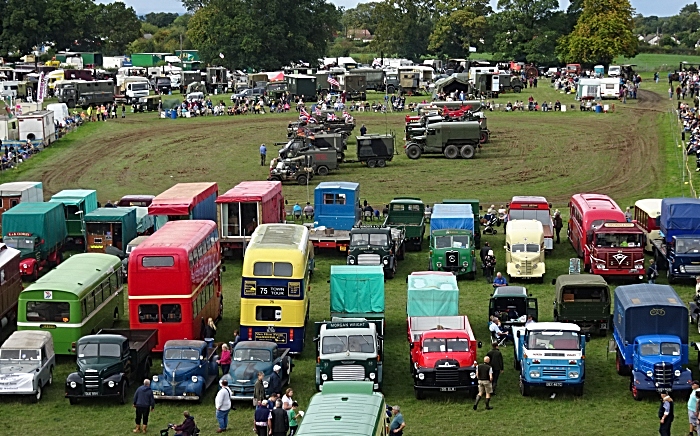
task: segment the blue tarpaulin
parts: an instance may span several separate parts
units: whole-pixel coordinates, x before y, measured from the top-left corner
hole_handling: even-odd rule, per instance
[[[700,199],[686,198],[667,198],[662,200],[661,206],[660,223],[660,230],[664,235],[667,242],[671,242],[674,236],[689,235],[700,234]]]
[[[435,204],[430,219],[430,232],[443,229],[462,230],[469,230],[474,231],[474,216],[471,204]]]

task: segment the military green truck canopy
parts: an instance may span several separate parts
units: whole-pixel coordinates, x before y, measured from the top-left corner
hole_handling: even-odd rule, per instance
[[[383,315],[385,308],[384,273],[382,265],[368,266],[338,265],[331,265],[330,288],[331,312],[333,316],[348,314],[377,315]]]
[[[584,288],[582,287],[608,288],[608,285],[604,278],[598,275],[590,274],[573,274],[569,275],[561,275],[556,279],[556,283],[555,285],[557,298],[562,293],[562,289],[569,287]]]
[[[407,316],[411,317],[416,316],[455,316],[459,315],[459,291],[456,278],[452,273],[444,272],[415,272],[408,276]]]

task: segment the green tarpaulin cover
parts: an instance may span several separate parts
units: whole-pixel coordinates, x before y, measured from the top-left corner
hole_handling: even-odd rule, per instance
[[[331,313],[344,314],[363,314],[384,313],[385,308],[384,287],[384,273],[382,266],[367,266],[331,265],[330,287]]]
[[[442,273],[436,272],[432,273],[424,272],[419,273],[414,273],[408,276],[407,316],[455,316],[459,315],[459,292],[456,277],[450,273]]]

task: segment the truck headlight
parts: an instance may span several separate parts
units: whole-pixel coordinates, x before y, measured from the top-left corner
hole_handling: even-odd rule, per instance
[[[419,373],[418,376],[419,380],[424,380],[425,376],[424,373]]]
[[[540,372],[538,371],[530,371],[530,377],[535,378],[539,378],[540,376]]]
[[[191,380],[192,380],[193,383],[196,383],[198,381],[198,377],[196,376],[192,376]]]
[[[575,371],[571,371],[573,372],[569,372],[569,378],[574,379],[579,377],[579,372]]]
[[[386,265],[388,265],[389,261],[388,258],[384,258],[383,260],[383,264]]]
[[[470,373],[470,378],[472,379],[476,379],[477,375],[475,372],[471,372],[473,373]]]
[[[376,376],[375,373],[370,373],[369,376],[370,380],[374,380]]]
[[[675,370],[674,374],[676,377],[680,377],[681,375],[681,371],[679,370]]]
[[[159,377],[158,375],[154,375],[152,378],[152,379],[154,382],[158,382],[159,381]]]
[[[352,257],[348,257],[348,262],[350,265],[354,265],[355,263],[355,259]]]
[[[263,384],[264,388],[268,388],[269,384],[268,381],[263,381]]]
[[[464,261],[463,264],[464,267],[467,267],[468,266],[468,262],[466,261]]]
[[[520,268],[520,264],[516,263],[515,266],[516,269],[519,269]]]
[[[683,265],[680,266],[680,271],[681,273],[685,273],[686,271],[685,266]]]
[[[442,263],[441,262],[437,262],[436,264],[437,268],[441,268],[442,267]]]
[[[653,376],[653,372],[650,370],[646,372],[647,377],[651,378]]]
[[[328,377],[327,374],[322,374],[321,377],[322,380],[325,381],[329,378]]]
[[[115,386],[115,382],[111,380],[107,383],[109,388],[113,388]]]
[[[75,381],[71,381],[69,385],[71,387],[69,388],[75,389],[77,387],[77,383]]]
[[[534,263],[533,264],[533,269],[536,269],[538,267],[538,263],[536,262]]]

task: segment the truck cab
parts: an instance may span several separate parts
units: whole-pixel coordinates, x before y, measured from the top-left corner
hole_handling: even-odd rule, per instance
[[[201,401],[206,389],[218,378],[218,347],[210,347],[205,341],[197,340],[170,340],[165,343],[163,353],[163,374],[153,376],[151,386],[154,396],[156,400],[178,400]]]
[[[645,243],[644,232],[634,223],[626,223],[605,222],[594,225],[594,229],[588,235],[590,255],[590,266],[592,273],[604,276],[623,276],[634,277],[640,280],[644,279],[645,270],[644,249]]]
[[[401,229],[397,229],[386,227],[363,227],[354,227],[350,232],[350,243],[347,260],[348,265],[368,266],[369,265],[381,265],[384,270],[385,278],[392,278],[396,275],[397,264],[399,259],[403,259],[405,250],[404,245],[404,233]]]
[[[406,247],[416,251],[421,251],[425,230],[425,205],[419,198],[403,197],[397,197],[392,200],[389,205],[389,212],[384,222],[384,226],[403,229],[405,233]]]
[[[544,233],[541,222],[534,220],[516,220],[508,223],[505,238],[506,243],[505,247],[506,255],[507,273],[510,278],[529,279],[537,279],[542,283],[545,272],[545,256]]]
[[[288,348],[279,348],[276,343],[267,341],[243,341],[237,343],[232,351],[232,361],[228,375],[224,374],[220,380],[227,380],[229,387],[233,393],[232,400],[253,400],[254,388],[258,372],[263,372],[263,385],[266,391],[266,396],[272,393],[268,389],[271,376],[275,365],[282,366],[279,373],[282,387],[288,384],[293,366]]]
[[[585,377],[585,345],[590,337],[582,333],[580,327],[574,324],[553,322],[531,323],[523,327],[515,327],[516,346],[514,348],[514,363],[515,369],[520,371],[520,393],[524,396],[528,396],[532,387],[564,388],[569,387],[573,388],[574,395],[582,396]]]
[[[316,323],[317,333],[315,340],[317,343],[316,388],[321,391],[326,381],[350,380],[372,381],[374,390],[381,391],[383,379],[383,319],[373,321],[360,318],[344,318],[334,317],[331,322]]]
[[[0,346],[0,384],[2,388],[0,395],[29,395],[32,403],[36,403],[41,399],[44,388],[51,385],[53,381],[53,373],[56,363],[52,336],[48,331],[16,331]]]
[[[497,316],[505,326],[522,326],[526,323],[528,316],[532,316],[534,321],[538,321],[538,306],[537,299],[528,294],[526,288],[518,286],[506,286],[496,288],[491,296],[489,303],[489,316]]]

